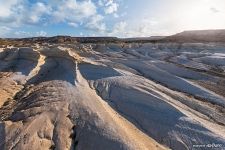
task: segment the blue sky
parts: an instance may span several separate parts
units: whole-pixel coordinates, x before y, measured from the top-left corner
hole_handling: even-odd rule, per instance
[[[66,35],[75,36],[107,36],[130,37],[139,37],[157,35],[168,35],[183,31],[184,30],[209,29],[225,29],[225,0],[0,0],[0,37],[21,37],[44,36]]]

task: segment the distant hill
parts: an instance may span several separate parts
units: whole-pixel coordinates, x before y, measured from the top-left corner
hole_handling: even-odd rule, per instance
[[[186,31],[170,36],[169,36],[164,39],[165,41],[176,42],[225,42],[225,29],[220,29],[222,30],[200,30]]]
[[[167,36],[151,36],[149,37],[143,37],[129,38],[125,38],[119,40],[129,43],[136,42],[146,43],[147,42],[155,42],[163,39]]]
[[[122,42],[127,43],[145,43],[166,42],[191,43],[195,43],[200,42],[198,43],[215,42],[225,42],[225,29],[220,29],[222,30],[200,30],[186,31],[170,36],[157,36],[143,37],[127,38],[107,37],[78,37],[64,36],[44,37],[20,38],[0,39],[0,45],[10,45],[8,44],[16,45],[14,44],[21,45],[25,45],[31,43],[65,43],[63,44],[70,43],[118,43]]]
[[[27,38],[15,39],[11,39],[14,40],[19,41],[34,42],[38,42],[55,43],[87,43],[91,42],[89,43],[107,42],[115,42],[119,39],[115,37],[79,37],[63,36],[55,36],[53,37],[37,37]]]

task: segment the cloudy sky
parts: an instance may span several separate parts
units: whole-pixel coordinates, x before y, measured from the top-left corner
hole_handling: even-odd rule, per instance
[[[170,35],[184,30],[207,29],[225,29],[225,0],[0,0],[0,37],[20,37],[43,36],[65,35],[76,36],[107,36],[130,37],[161,35]]]

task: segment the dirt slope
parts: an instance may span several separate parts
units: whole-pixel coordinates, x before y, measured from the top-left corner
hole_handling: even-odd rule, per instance
[[[11,49],[5,50],[1,54],[2,69],[1,70],[1,107],[0,111],[1,119],[0,128],[1,132],[0,141],[0,147],[4,149],[76,149],[94,149],[92,148],[101,149],[164,149],[166,149],[148,136],[119,114],[98,96],[94,90],[90,88],[88,83],[81,75],[77,66],[80,58],[76,55],[63,49],[54,48],[50,49],[46,48],[39,51],[21,48],[22,49]]]

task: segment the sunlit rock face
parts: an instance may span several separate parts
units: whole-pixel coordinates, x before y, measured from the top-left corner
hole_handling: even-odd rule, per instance
[[[1,48],[0,55],[0,149],[75,149],[88,150],[96,149],[100,150],[111,149],[149,150],[156,149],[197,149],[198,145],[212,146],[211,143],[223,150],[225,143],[225,47],[224,43],[209,43],[147,42],[101,41],[101,43],[95,41],[90,43],[84,39],[85,43],[73,42],[68,44],[48,42],[43,44],[31,43],[25,48],[19,47]]]

